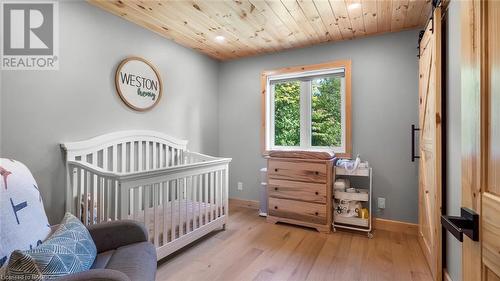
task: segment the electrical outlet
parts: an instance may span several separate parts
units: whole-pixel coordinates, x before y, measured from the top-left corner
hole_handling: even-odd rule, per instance
[[[378,203],[377,201],[378,205],[377,203],[379,209],[385,209],[386,202],[385,198],[379,197],[378,198]]]
[[[242,182],[238,182],[237,186],[237,190],[242,191],[243,189],[243,183]]]

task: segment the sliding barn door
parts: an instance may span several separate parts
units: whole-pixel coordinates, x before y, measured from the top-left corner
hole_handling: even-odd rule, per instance
[[[440,223],[441,207],[441,169],[441,50],[441,10],[438,6],[434,11],[434,20],[430,21],[420,42],[419,77],[419,107],[420,145],[419,187],[419,218],[418,239],[435,280],[441,280],[442,275],[441,260],[441,227]]]
[[[462,168],[462,204],[478,213],[480,218],[479,241],[474,241],[464,235],[462,251],[463,269],[462,280],[500,281],[500,275],[500,1],[496,0],[483,1],[479,0],[462,1],[462,14],[461,18],[462,30]]]

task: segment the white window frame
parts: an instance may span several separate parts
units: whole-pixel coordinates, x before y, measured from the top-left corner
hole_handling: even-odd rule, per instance
[[[266,121],[265,144],[266,150],[285,150],[324,151],[332,151],[337,154],[342,154],[351,153],[347,151],[346,108],[346,67],[336,67],[334,68],[297,72],[273,75],[268,75],[266,81]],[[337,147],[329,146],[311,146],[312,134],[311,122],[312,116],[312,80],[304,81],[301,82],[300,104],[300,146],[278,146],[274,144],[275,136],[275,122],[274,86],[272,82],[282,80],[295,79],[293,78],[302,79],[317,76],[332,75],[339,74],[344,73],[341,80],[341,128],[342,134],[341,141],[341,145]]]

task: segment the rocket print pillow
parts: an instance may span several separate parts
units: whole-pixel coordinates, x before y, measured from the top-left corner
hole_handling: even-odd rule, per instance
[[[34,248],[47,238],[51,231],[44,209],[42,198],[36,182],[28,168],[20,162],[10,159],[0,158],[0,260],[0,268],[5,267],[11,253],[15,250],[26,250]]]

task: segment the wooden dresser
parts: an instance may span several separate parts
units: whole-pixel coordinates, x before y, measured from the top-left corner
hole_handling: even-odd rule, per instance
[[[300,225],[315,228],[320,232],[325,233],[329,233],[331,229],[332,219],[332,182],[334,178],[333,157],[331,154],[322,152],[292,152],[276,151],[269,154],[267,167],[268,175],[268,214],[267,221],[271,223],[282,222]]]

